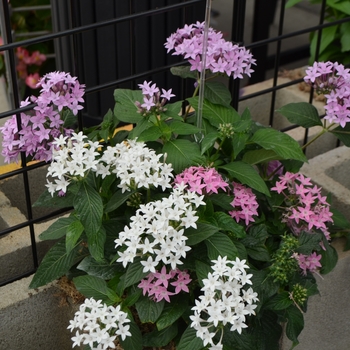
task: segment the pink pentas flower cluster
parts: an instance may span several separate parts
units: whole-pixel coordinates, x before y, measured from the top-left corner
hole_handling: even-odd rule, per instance
[[[318,268],[321,268],[322,266],[320,262],[322,255],[315,252],[314,252],[309,255],[294,253],[292,257],[296,259],[298,262],[298,264],[304,275],[306,275],[308,271],[312,272],[310,273],[317,272]]]
[[[313,86],[317,93],[325,95],[326,103],[325,107],[326,113],[325,119],[332,123],[337,123],[343,128],[350,120],[350,70],[346,68],[341,64],[328,61],[329,62],[316,62],[306,70],[306,75],[304,78],[305,82]]]
[[[195,192],[200,195],[205,194],[209,195],[213,193],[218,193],[218,190],[221,189],[225,191],[229,186],[229,184],[223,180],[222,176],[218,173],[216,169],[212,168],[207,168],[199,166],[193,166],[186,169],[181,173],[176,176],[174,180],[175,184],[183,184],[187,185],[187,189],[192,192]]]
[[[321,195],[321,188],[311,183],[311,179],[306,177],[300,173],[296,173],[286,172],[284,175],[280,176],[274,187],[271,188],[271,191],[275,191],[283,194],[285,198],[284,201],[286,205],[283,219],[296,235],[300,234],[301,231],[310,232],[316,229],[318,229],[322,231],[327,239],[330,240],[330,235],[326,225],[333,222],[329,204],[326,199],[326,197]]]
[[[242,220],[245,222],[245,225],[249,225],[249,223],[255,221],[254,216],[259,215],[257,210],[259,206],[255,195],[250,188],[238,183],[232,182],[234,198],[231,204],[234,209],[228,213],[238,222]]]
[[[20,152],[25,152],[25,156],[35,160],[44,161],[50,161],[52,157],[53,140],[61,135],[67,136],[71,135],[72,130],[64,127],[64,121],[60,112],[64,110],[70,110],[75,116],[82,107],[80,103],[84,102],[82,97],[84,94],[84,85],[79,84],[76,78],[65,72],[55,72],[45,75],[40,81],[41,90],[39,97],[32,97],[31,101],[37,105],[27,113],[24,112],[20,113],[21,124],[19,129],[16,116],[12,116],[0,129],[3,136],[2,149],[1,153],[5,158],[5,162],[9,163],[18,160]],[[28,98],[21,103],[21,108],[30,104],[29,98]]]
[[[209,27],[207,46],[206,64],[205,68],[214,73],[223,73],[233,77],[242,79],[244,74],[249,76],[254,71],[250,68],[256,62],[249,50],[234,44],[225,40],[222,33]],[[168,37],[165,46],[168,52],[173,51],[172,55],[182,55],[191,65],[191,71],[202,71],[202,59],[204,32],[204,23],[197,22],[196,24],[185,25],[183,28],[179,29]]]
[[[138,287],[143,289],[143,295],[147,295],[151,297],[157,302],[159,302],[163,299],[170,303],[170,296],[178,294],[182,291],[189,293],[188,285],[191,281],[190,275],[188,274],[186,270],[182,271],[178,269],[167,271],[165,266],[163,266],[160,272],[158,271],[151,273],[144,279],[139,283]]]
[[[26,49],[21,47],[17,47],[16,54],[18,62],[16,67],[19,77],[25,81],[26,85],[33,89],[38,88],[37,84],[40,79],[39,72],[33,72],[32,67],[30,70],[33,73],[29,73],[29,68],[27,67],[34,66],[41,66],[44,61],[46,61],[46,55],[45,55],[39,51],[35,51],[31,53]]]
[[[171,98],[175,96],[172,92],[172,89],[167,90],[163,89],[161,93],[155,83],[144,81],[143,84],[137,84],[142,91],[143,97],[143,103],[136,101],[135,104],[138,109],[138,111],[141,115],[146,116],[150,115],[154,113],[157,115],[161,112],[167,110],[164,106]]]

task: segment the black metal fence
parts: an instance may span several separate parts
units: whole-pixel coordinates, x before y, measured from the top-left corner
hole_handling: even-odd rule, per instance
[[[12,110],[0,114],[0,120],[15,114],[20,123],[20,96],[18,91],[15,52],[17,47],[43,42],[54,42],[56,65],[56,70],[65,70],[78,77],[80,82],[86,84],[86,104],[83,112],[79,116],[80,126],[93,124],[99,121],[113,104],[113,90],[118,87],[135,88],[140,81],[147,79],[155,80],[159,86],[174,88],[177,96],[187,96],[186,91],[192,87],[182,83],[168,73],[170,66],[179,63],[178,59],[166,54],[163,45],[167,36],[183,24],[204,20],[205,0],[51,0],[53,32],[24,40],[14,42],[10,18],[10,8],[7,0],[1,0],[0,10],[2,15],[2,35],[5,44],[0,47],[0,52],[6,53],[9,90],[12,106]],[[322,37],[322,30],[332,25],[350,21],[350,16],[333,23],[324,23],[326,0],[322,0],[318,25],[284,34],[285,0],[232,0],[231,33],[231,40],[243,44],[247,5],[254,6],[253,31],[252,42],[245,46],[252,50],[259,62],[257,76],[251,83],[264,79],[267,69],[273,69],[273,87],[248,95],[240,96],[241,81],[229,81],[234,107],[238,108],[240,102],[257,96],[272,93],[269,121],[273,125],[276,91],[291,85],[300,83],[301,78],[282,85],[276,84],[281,64],[289,63],[301,58],[307,58],[309,51],[307,47],[297,47],[291,52],[281,50],[284,40],[295,38],[296,43],[300,35],[313,32],[319,32],[316,54],[317,59]],[[23,186],[17,189],[16,196],[21,197],[25,203],[26,220],[11,227],[6,227],[0,230],[0,255],[2,243],[1,237],[17,234],[18,230],[27,228],[30,238],[32,262],[21,271],[9,276],[4,280],[0,280],[0,286],[34,273],[39,263],[37,244],[35,236],[35,225],[65,212],[65,210],[57,210],[37,215],[33,212],[33,201],[32,188],[37,179],[30,176],[45,163],[27,164],[23,154],[20,168],[0,175],[0,183],[16,177],[21,179]],[[278,36],[270,37],[268,29],[273,21],[277,22]],[[275,44],[276,51],[269,55],[267,48],[271,43]],[[1,269],[7,269],[6,263]],[[305,143],[308,137],[305,133]]]

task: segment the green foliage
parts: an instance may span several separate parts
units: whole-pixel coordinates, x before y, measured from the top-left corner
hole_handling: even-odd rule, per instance
[[[203,342],[191,327],[193,308],[212,269],[213,260],[227,259],[233,261],[243,258],[248,266],[245,277],[251,278],[252,288],[258,295],[256,315],[246,315],[248,329],[243,328],[241,333],[230,330],[228,325],[220,327],[215,339],[222,337],[224,349],[260,349],[277,350],[282,330],[281,323],[286,323],[286,333],[295,346],[303,326],[303,311],[307,310],[307,299],[318,292],[316,280],[310,272],[303,274],[296,257],[316,253],[322,255],[320,273],[330,273],[337,261],[337,254],[327,241],[323,232],[317,228],[310,229],[298,222],[291,225],[285,217],[299,205],[295,191],[288,197],[284,189],[281,194],[272,189],[276,184],[277,175],[268,171],[272,162],[277,162],[279,171],[297,172],[307,159],[298,142],[282,132],[255,123],[247,108],[241,115],[230,106],[231,96],[222,83],[211,82],[212,75],[205,88],[202,128],[195,126],[199,108],[196,93],[185,101],[190,104],[182,110],[182,101],[164,105],[153,111],[141,110],[135,102],[144,101],[141,92],[122,89],[115,90],[115,108],[107,112],[101,124],[86,131],[92,142],[103,140],[98,147],[99,158],[108,147],[131,145],[136,138],[155,151],[161,165],[171,164],[173,170],[170,182],[159,186],[136,183],[136,178],[157,177],[156,170],[146,175],[139,168],[137,174],[131,173],[131,158],[124,160],[123,167],[101,176],[92,168],[86,175],[73,178],[64,197],[52,196],[47,192],[38,199],[38,205],[71,208],[70,216],[60,218],[40,235],[42,240],[60,239],[43,260],[31,284],[32,289],[41,286],[65,274],[73,275],[76,288],[88,298],[92,297],[112,306],[120,305],[130,320],[130,336],[120,340],[121,345],[128,350],[140,350],[145,347],[165,347],[171,342],[180,350],[201,350],[205,348]],[[211,191],[198,184],[198,206],[187,203],[193,222],[187,222],[183,209],[174,209],[169,196],[173,191],[173,178],[190,166],[212,171],[209,180],[203,176],[200,181],[214,181],[214,170],[222,177],[222,186]],[[324,127],[315,108],[306,103],[295,103],[282,107],[278,112],[292,123],[306,128],[315,126],[322,127],[321,133],[332,132],[343,142],[350,145],[347,128]],[[158,300],[152,290],[143,286],[157,279],[157,288],[168,288],[170,303],[164,299]],[[158,244],[157,240],[169,241],[176,231],[182,237],[175,249],[170,244],[165,253],[153,247]],[[161,282],[161,274],[188,275],[188,284],[178,291],[177,280],[169,278],[169,284]],[[165,212],[169,216],[172,210],[177,211],[178,219],[169,220],[169,230],[162,232],[168,223],[153,223],[147,216],[158,218]],[[350,224],[334,210],[334,228],[349,230]],[[172,68],[174,74],[187,78],[197,78],[197,74],[186,67]],[[182,246],[186,246],[174,268],[166,258]],[[128,245],[120,242],[134,233],[131,228],[132,222],[142,234]],[[114,132],[119,122],[135,124],[131,132]],[[124,170],[131,177],[127,187],[119,175]],[[254,197],[258,214],[248,221]],[[134,246],[147,240],[150,245],[142,251]],[[154,201],[159,201],[159,209],[146,214]],[[234,192],[242,186],[251,192],[252,199],[247,194]],[[149,257],[156,257],[154,269],[146,266]],[[239,210],[247,215],[240,218],[234,214]],[[244,204],[236,204],[237,199],[241,200]],[[129,253],[128,260],[122,257]],[[137,254],[131,253],[134,248]]]
[[[345,65],[350,64],[350,58],[349,54],[350,50],[350,36],[349,31],[350,25],[350,21],[334,25],[322,29],[320,50],[317,61],[329,61],[338,62]],[[325,13],[325,21],[329,23],[344,19],[350,16],[350,4],[348,0],[326,0]],[[316,49],[319,32],[313,32],[310,36],[310,64],[314,63],[316,56]],[[286,8],[290,8],[303,0],[288,0],[286,4]],[[323,0],[310,0],[310,3],[315,4],[321,4]]]

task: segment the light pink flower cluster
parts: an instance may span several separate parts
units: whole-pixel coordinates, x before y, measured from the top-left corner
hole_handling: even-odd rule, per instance
[[[166,267],[164,265],[160,272],[150,273],[146,278],[142,280],[138,286],[138,287],[143,289],[143,295],[147,294],[152,297],[157,303],[164,299],[168,302],[170,302],[170,298],[168,297],[178,294],[182,291],[189,293],[188,285],[191,281],[190,275],[186,271],[182,271],[178,269],[172,270],[167,273]]]
[[[311,232],[315,229],[320,229],[328,240],[331,238],[328,230],[326,224],[333,221],[331,217],[332,213],[330,210],[330,206],[325,197],[321,195],[321,188],[311,183],[311,179],[306,177],[300,173],[296,173],[286,172],[285,175],[279,176],[280,181],[277,181],[275,186],[270,189],[279,193],[283,193],[285,197],[284,201],[286,205],[283,219],[297,236],[302,231]]]
[[[214,73],[224,73],[235,78],[243,79],[243,74],[250,75],[253,71],[250,66],[255,63],[255,59],[253,59],[251,53],[246,49],[233,44],[223,39],[223,34],[214,30],[213,28],[209,28],[207,49],[206,66],[205,68]],[[168,37],[165,46],[167,52],[174,51],[172,55],[181,55],[190,62],[192,71],[201,71],[202,67],[202,58],[204,31],[204,23],[197,22],[196,24],[185,25],[184,28],[179,29]]]
[[[20,152],[25,152],[26,157],[37,160],[44,161],[50,161],[52,158],[52,141],[61,135],[69,136],[73,131],[64,127],[64,121],[60,113],[63,109],[69,109],[75,116],[82,107],[79,103],[84,102],[82,97],[84,94],[84,85],[79,84],[75,77],[71,77],[70,74],[63,72],[54,72],[46,75],[40,80],[41,89],[39,97],[32,97],[31,101],[37,104],[28,114],[23,112],[20,114],[21,124],[20,131],[18,128],[16,115],[12,116],[0,129],[3,135],[2,151],[1,153],[5,158],[5,162],[10,162],[17,161]],[[21,103],[21,107],[27,106],[30,102],[28,97],[24,102]]]
[[[35,51],[31,53],[26,49],[21,47],[17,47],[16,54],[18,62],[16,67],[19,77],[25,81],[26,85],[33,89],[38,88],[37,84],[40,79],[39,73],[35,72],[30,74],[28,72],[28,66],[41,66],[44,61],[46,61],[46,56],[39,51]],[[33,71],[32,67],[30,70]]]
[[[322,257],[322,255],[318,254],[315,252],[311,253],[313,254],[307,255],[295,253],[294,253],[292,257],[296,259],[298,262],[299,266],[302,270],[304,275],[306,275],[308,271],[312,272],[310,273],[317,272],[317,269],[322,267],[320,261]]]
[[[350,70],[345,68],[342,64],[335,63],[329,62],[316,62],[306,70],[305,82],[313,86],[317,93],[325,95],[326,101],[325,109],[326,113],[325,119],[329,120],[332,123],[338,123],[341,127],[345,127],[346,123],[350,122]]]
[[[234,198],[231,204],[234,209],[228,213],[238,222],[243,219],[247,226],[250,222],[254,222],[256,220],[252,217],[258,214],[257,210],[259,206],[255,195],[250,188],[246,187],[241,184],[233,182],[233,190]]]
[[[225,191],[229,184],[223,180],[222,176],[218,173],[216,169],[212,168],[206,168],[199,166],[193,166],[186,169],[175,177],[175,184],[183,184],[187,185],[187,189],[192,192],[195,192],[200,195],[207,194],[218,193],[218,190],[221,189]]]
[[[141,115],[146,116],[155,113],[157,115],[161,112],[167,110],[164,106],[171,98],[175,96],[172,92],[172,88],[167,91],[164,88],[161,95],[159,88],[155,84],[151,85],[152,81],[149,82],[145,81],[143,82],[145,83],[137,85],[142,89],[143,99],[143,103],[136,101],[135,104],[138,109],[138,111]]]

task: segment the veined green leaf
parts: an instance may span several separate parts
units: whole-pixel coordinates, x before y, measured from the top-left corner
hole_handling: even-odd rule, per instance
[[[85,231],[88,236],[96,235],[100,228],[102,223],[103,207],[102,199],[97,191],[85,182],[81,183],[80,191],[76,195],[74,201],[74,206],[77,212],[79,218],[84,227]]]
[[[126,192],[123,193],[121,189],[117,191],[116,191],[106,205],[105,210],[106,213],[112,212],[113,211],[120,207],[123,203],[127,201],[130,196],[134,193],[134,191]]]
[[[138,141],[144,142],[151,141],[155,141],[159,139],[162,135],[162,131],[158,126],[154,125],[141,132],[139,136],[138,137]]]
[[[90,253],[94,258],[97,262],[102,262],[104,258],[104,247],[106,239],[106,231],[105,229],[102,225],[98,230],[97,232],[91,233],[87,233],[88,243],[88,248]]]
[[[120,343],[121,343],[123,349],[132,350],[141,350],[143,349],[142,340],[142,335],[138,325],[135,322],[131,321],[131,322],[127,324],[131,326],[129,330],[131,334],[131,336],[127,336],[124,340],[120,339]]]
[[[173,67],[172,66],[170,70],[173,75],[179,76],[184,79],[186,78],[190,78],[197,79],[197,74],[199,74],[195,71],[191,71],[189,65],[185,66],[181,66]]]
[[[204,136],[204,137],[201,143],[201,153],[202,155],[209,149],[214,146],[214,145],[216,141],[219,136],[219,133],[217,132],[211,132]]]
[[[238,180],[243,184],[247,185],[252,188],[270,197],[270,193],[264,181],[256,171],[251,165],[240,161],[236,161],[226,165],[221,167],[221,168],[226,170],[229,174],[229,175]]]
[[[199,129],[195,126],[191,124],[186,124],[188,123],[177,121],[173,121],[169,126],[172,132],[179,135],[191,135],[200,132],[200,129]]]
[[[262,149],[258,149],[258,150],[249,151],[245,153],[242,160],[246,163],[253,165],[258,164],[265,163],[274,160],[280,160],[283,158],[279,156],[278,156],[275,151]]]
[[[212,103],[215,104],[224,105],[222,106],[230,107],[231,100],[231,96],[230,92],[227,88],[222,82],[208,81],[205,83],[204,96],[205,98]]]
[[[68,229],[71,224],[77,220],[78,219],[73,216],[69,217],[66,217],[60,218],[56,221],[47,229],[38,236],[42,240],[49,240],[58,239],[66,235]]]
[[[207,278],[208,277],[208,273],[212,272],[212,270],[211,266],[201,261],[197,260],[195,262],[196,270],[196,274],[200,285],[203,286],[202,280]]]
[[[186,242],[186,244],[190,246],[195,245],[199,243],[207,238],[211,236],[215,233],[219,231],[219,228],[210,224],[211,223],[201,222],[197,222],[197,227],[196,229],[191,227],[185,230],[185,236],[189,238]]]
[[[120,121],[128,123],[136,123],[140,122],[143,118],[140,113],[139,114],[137,108],[135,105],[135,101],[143,102],[143,96],[140,90],[133,91],[135,90],[123,89],[116,89],[114,92],[114,98],[116,102],[114,109],[114,114]]]
[[[249,140],[261,146],[262,148],[275,151],[277,154],[285,159],[291,159],[298,160],[306,162],[307,160],[298,142],[291,137],[289,135],[271,128],[264,128],[256,131],[252,138]]]
[[[80,263],[76,268],[87,273],[88,275],[98,277],[104,279],[104,280],[108,280],[112,278],[116,275],[116,272],[120,272],[124,270],[119,266],[121,265],[111,264],[106,261],[99,262],[95,260],[92,256],[86,256]]]
[[[171,304],[167,303],[164,308],[161,314],[156,323],[158,331],[159,331],[168,327],[181,317],[183,313],[189,308],[188,301],[188,297],[184,294],[179,294],[171,297]]]
[[[203,160],[204,160],[202,156],[198,145],[188,140],[182,139],[177,139],[175,140],[169,140],[164,146],[162,152],[167,154],[167,163],[171,163],[176,173],[179,173],[187,167],[192,165],[196,165],[201,164]]]
[[[108,288],[106,281],[103,279],[95,276],[85,275],[83,276],[79,276],[73,279],[74,284],[78,291],[88,298],[93,298],[97,300],[101,300],[108,305],[111,305],[121,300],[120,298],[112,289]]]
[[[30,288],[37,288],[46,284],[66,274],[73,265],[76,254],[79,248],[79,242],[68,254],[66,251],[65,240],[60,240],[50,249],[43,259],[37,271],[34,276],[30,285]]]
[[[79,220],[75,220],[75,221],[71,223],[68,227],[66,237],[66,248],[68,254],[72,249],[73,249],[80,237],[84,230],[83,226]]]
[[[157,321],[163,310],[165,302],[164,300],[157,302],[153,300],[147,296],[141,296],[135,305],[139,317],[141,322],[144,323],[154,323]]]
[[[193,328],[189,326],[185,331],[183,334],[177,347],[177,350],[199,350],[203,349],[203,341],[199,338],[196,335],[196,330]]]
[[[323,126],[317,110],[314,106],[309,103],[305,102],[300,102],[298,103],[292,103],[285,105],[278,110],[277,111],[287,118],[291,123],[307,128],[315,126]]]
[[[233,260],[238,256],[238,251],[234,244],[228,236],[222,233],[218,232],[213,235],[204,241],[207,247],[208,252],[208,256],[210,260],[214,260],[218,258],[218,255],[222,257],[227,256],[228,259]]]
[[[144,334],[143,337],[143,346],[146,347],[158,348],[163,347],[169,344],[176,336],[178,332],[178,327],[177,323],[173,323],[173,324],[166,328],[161,330],[155,330],[149,333]]]
[[[227,107],[209,102],[208,100],[204,100],[203,107],[203,118],[207,119],[213,126],[217,127],[221,124],[232,123],[238,122],[241,118],[237,111],[231,107]],[[195,110],[199,109],[198,108],[198,97],[190,98],[188,100]]]

